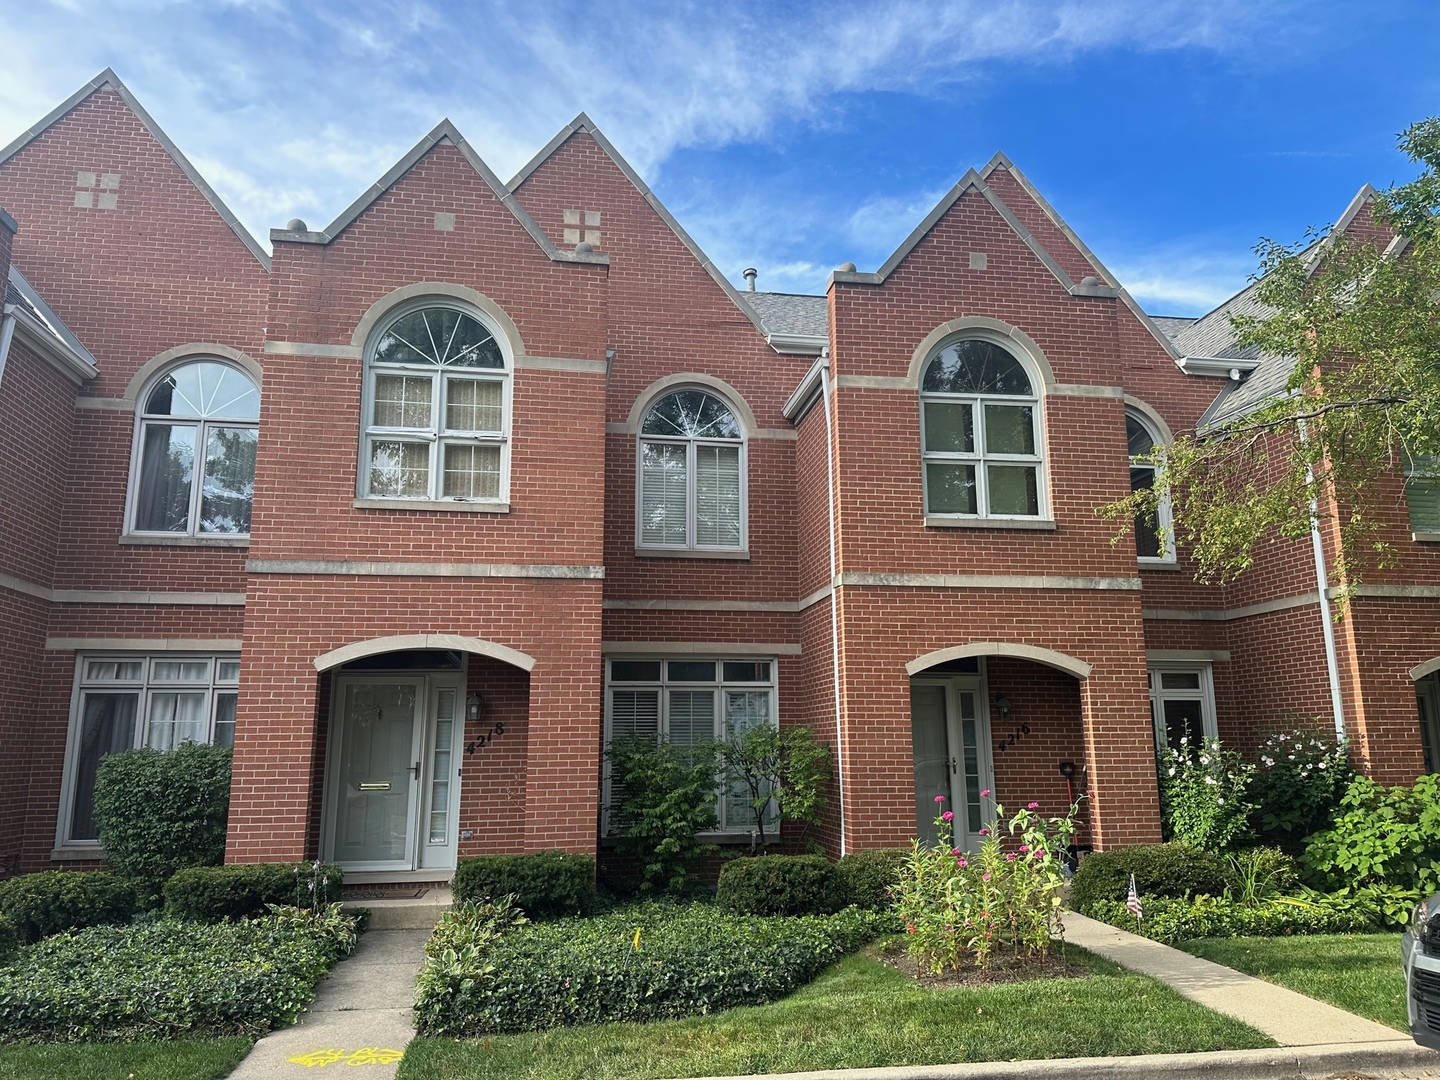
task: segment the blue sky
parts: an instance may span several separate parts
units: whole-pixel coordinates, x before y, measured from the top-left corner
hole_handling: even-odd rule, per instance
[[[107,65],[119,74],[258,238],[296,215],[317,227],[335,216],[442,117],[449,116],[501,177],[508,177],[577,112],[586,110],[736,284],[745,265],[759,267],[761,289],[821,292],[827,271],[845,260],[874,270],[964,171],[1003,149],[1152,313],[1199,314],[1244,285],[1255,264],[1251,249],[1261,235],[1286,240],[1334,220],[1364,181],[1384,187],[1414,171],[1395,149],[1395,134],[1411,121],[1440,112],[1440,4],[1427,0],[1357,3],[1254,0],[1134,0],[756,3],[442,3],[437,0],[195,0],[7,0],[0,4],[0,145],[13,138]]]

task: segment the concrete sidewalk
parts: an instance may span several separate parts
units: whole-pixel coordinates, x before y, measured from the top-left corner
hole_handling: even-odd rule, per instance
[[[1389,1042],[1414,1045],[1409,1035],[1288,989],[1193,956],[1160,943],[1068,911],[1064,915],[1066,940],[1134,971],[1156,978],[1191,1000],[1250,1025],[1286,1047],[1346,1044],[1378,1044]],[[1396,964],[1398,970],[1400,962],[1397,943]],[[1434,1055],[1439,1068],[1440,1055]]]
[[[404,1050],[414,1035],[412,1008],[415,982],[430,929],[373,929],[362,935],[353,955],[336,966],[318,988],[315,1000],[296,1026],[276,1030],[262,1038],[234,1071],[229,1080],[275,1080],[318,1075],[315,1071],[334,1064],[349,1077],[352,1067],[366,1067],[359,1076],[381,1080],[394,1077]]]

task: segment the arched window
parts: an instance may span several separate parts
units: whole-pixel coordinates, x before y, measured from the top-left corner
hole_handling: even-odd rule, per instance
[[[385,325],[367,352],[366,420],[359,494],[370,498],[470,502],[501,502],[507,493],[508,361],[495,334],[469,308],[431,303],[405,311]]]
[[[259,391],[247,373],[225,361],[210,359],[189,360],[162,373],[140,398],[130,531],[137,534],[196,535],[242,535],[250,532],[260,401]]]
[[[717,396],[700,389],[684,389],[659,398],[644,414],[639,433],[638,521],[637,542],[641,548],[744,550],[746,540],[744,505],[745,463],[744,433],[734,410]]]
[[[1148,419],[1135,409],[1126,409],[1127,434],[1130,460],[1130,478],[1132,492],[1153,488],[1156,477],[1156,466],[1145,459],[1162,443]],[[1173,562],[1175,557],[1172,540],[1169,503],[1165,501],[1161,503],[1154,518],[1137,514],[1134,524],[1137,555],[1140,560],[1154,562]]]
[[[1000,346],[984,339],[966,339],[945,344],[926,364],[921,378],[922,446],[926,515],[993,518],[1039,518],[1046,512],[1041,449],[1037,425],[1039,399],[1029,373],[1019,360]]]

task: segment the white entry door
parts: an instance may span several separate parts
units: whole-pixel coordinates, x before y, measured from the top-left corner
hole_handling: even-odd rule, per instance
[[[326,858],[338,862],[346,871],[369,872],[453,869],[455,861],[460,729],[457,713],[463,684],[458,676],[371,677],[339,676],[336,681],[322,847]]]
[[[924,844],[938,843],[939,835],[934,819],[943,808],[954,812],[954,845],[966,851],[976,849],[983,839],[978,831],[990,824],[988,817],[993,810],[994,798],[981,798],[980,791],[993,788],[993,768],[990,754],[988,713],[983,678],[959,677],[925,679],[919,676],[911,681],[912,740],[914,761],[917,836]],[[947,799],[943,806],[934,801],[939,794]]]

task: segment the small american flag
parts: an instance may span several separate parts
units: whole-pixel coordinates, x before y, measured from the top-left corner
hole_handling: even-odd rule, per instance
[[[1142,904],[1137,891],[1134,873],[1130,877],[1129,890],[1126,903],[1127,910],[1138,920],[1142,917]]]

